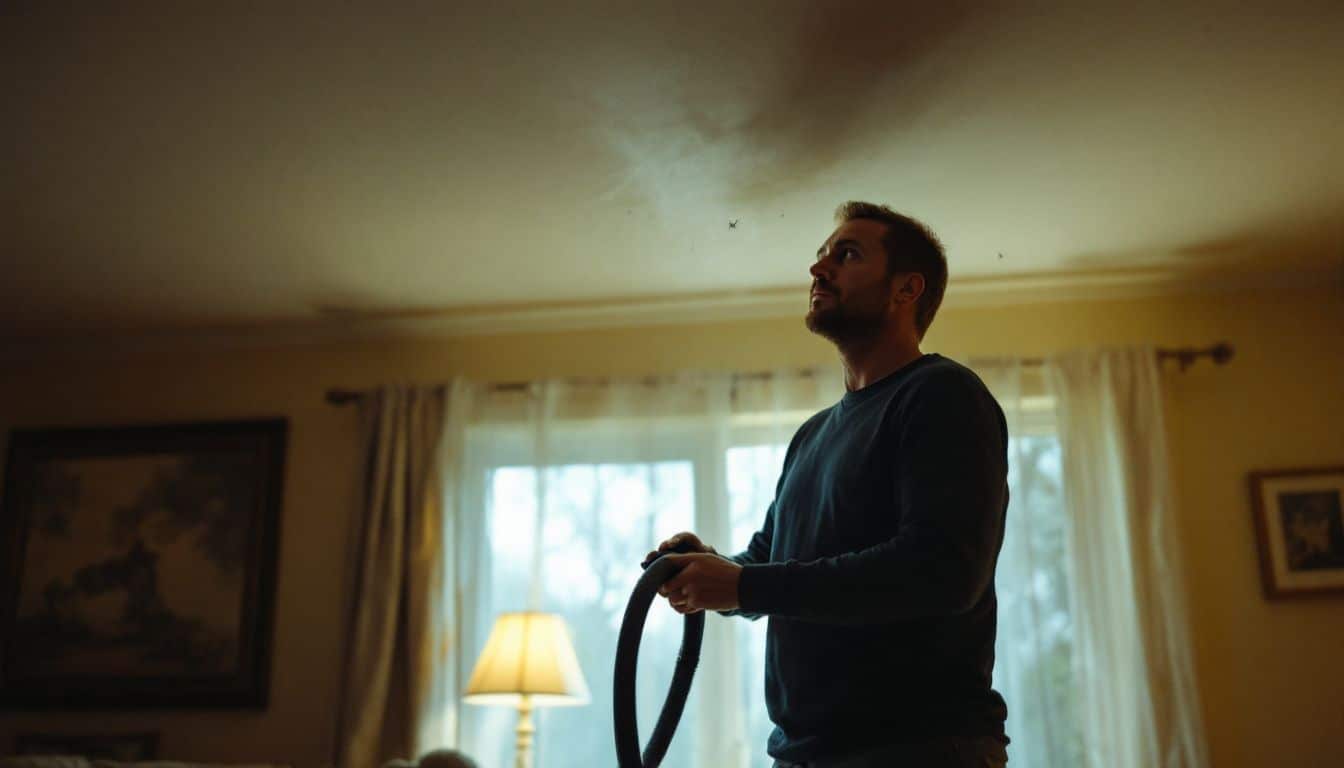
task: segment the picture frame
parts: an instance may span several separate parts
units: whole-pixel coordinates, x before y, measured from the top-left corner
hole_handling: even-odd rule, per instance
[[[14,754],[28,756],[48,755],[79,756],[90,759],[111,760],[121,762],[151,761],[158,758],[159,732],[107,733],[46,733],[20,732],[15,739]]]
[[[0,706],[9,709],[72,709],[186,707],[265,708],[267,700],[287,421],[270,419],[97,428],[19,429],[10,431],[0,513]]]
[[[1344,594],[1344,466],[1254,471],[1248,476],[1265,596],[1270,599]]]

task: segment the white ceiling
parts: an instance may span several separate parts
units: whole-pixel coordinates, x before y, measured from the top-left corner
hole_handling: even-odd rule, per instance
[[[337,311],[389,314],[797,287],[801,313],[807,267],[837,204],[851,197],[885,202],[928,221],[946,242],[954,280],[1147,268],[1331,267],[1344,261],[1344,6],[1338,2],[1118,3],[626,2],[616,3],[312,4],[305,10],[242,10],[238,3],[4,4],[0,48],[6,86],[2,125],[0,333],[11,336],[95,327],[285,322]]]

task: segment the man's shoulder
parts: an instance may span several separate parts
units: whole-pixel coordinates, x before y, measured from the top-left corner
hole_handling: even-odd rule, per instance
[[[920,364],[912,368],[910,380],[934,378],[939,379],[959,378],[980,381],[979,377],[973,369],[954,359],[938,353],[928,353],[918,360]]]
[[[830,417],[836,409],[837,405],[831,405],[817,412],[807,419],[795,432],[794,441],[796,442],[807,437],[815,434]]]
[[[986,413],[1001,413],[1001,408],[992,392],[977,373],[971,368],[955,360],[939,355],[914,370],[890,405],[902,412],[918,411],[935,412],[952,410],[961,411],[970,406],[984,408]]]
[[[922,364],[912,370],[906,382],[912,390],[941,389],[949,388],[964,391],[989,391],[979,375],[971,368],[951,358],[932,352],[921,359]]]

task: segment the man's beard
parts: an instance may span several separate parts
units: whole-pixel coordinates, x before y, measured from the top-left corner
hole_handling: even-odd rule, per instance
[[[806,325],[809,330],[837,344],[873,338],[880,333],[886,318],[886,291],[880,286],[874,286],[874,294],[855,296],[842,304],[832,295],[832,305],[810,309],[805,318]]]

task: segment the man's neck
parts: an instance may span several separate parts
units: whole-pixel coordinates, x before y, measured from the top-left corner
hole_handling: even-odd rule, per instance
[[[889,336],[838,345],[845,371],[846,388],[850,391],[860,390],[898,370],[922,356],[917,339],[893,341]]]

